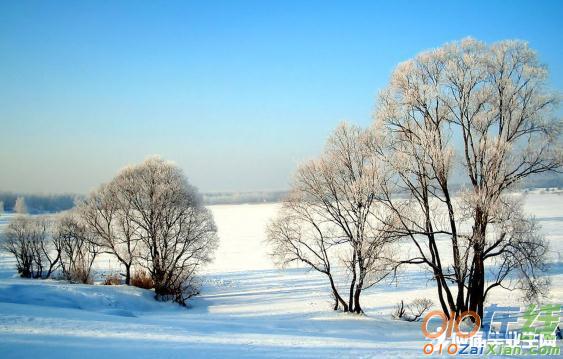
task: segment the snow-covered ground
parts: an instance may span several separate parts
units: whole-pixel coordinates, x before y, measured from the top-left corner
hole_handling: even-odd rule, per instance
[[[325,278],[299,268],[280,270],[274,268],[263,242],[265,225],[279,207],[279,204],[219,205],[211,207],[218,226],[221,243],[214,262],[202,276],[203,294],[192,300],[190,308],[182,308],[174,304],[154,302],[149,291],[124,286],[74,285],[48,280],[27,280],[16,278],[12,258],[0,255],[0,358],[46,357],[61,358],[77,357],[84,358],[130,358],[262,357],[421,357],[424,342],[419,323],[409,323],[391,320],[390,314],[395,304],[402,299],[409,301],[416,297],[434,298],[435,291],[425,272],[414,269],[402,273],[398,284],[384,284],[369,290],[362,299],[368,316],[359,317],[333,312]],[[563,270],[560,257],[563,246],[563,194],[529,194],[526,198],[526,210],[536,215],[551,243],[553,263],[551,275],[553,282],[551,302],[559,303],[563,293]],[[496,291],[490,301],[501,304],[516,304],[519,298],[513,293]],[[102,270],[111,263],[97,265]]]

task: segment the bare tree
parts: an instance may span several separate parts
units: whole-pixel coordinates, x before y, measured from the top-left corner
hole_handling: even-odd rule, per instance
[[[314,270],[324,274],[328,277],[332,293],[335,300],[334,311],[341,306],[346,313],[350,310],[347,301],[340,295],[333,272],[334,268],[333,264],[336,260],[337,253],[331,253],[333,249],[340,242],[336,234],[337,230],[327,221],[315,214],[313,210],[297,197],[295,193],[291,193],[284,202],[281,210],[277,217],[270,223],[267,229],[267,240],[272,249],[273,258],[279,266],[284,267],[295,262],[305,263]]]
[[[28,278],[49,278],[53,272],[57,269],[60,262],[61,249],[57,241],[54,240],[50,234],[50,223],[47,218],[41,217],[17,216],[12,219],[4,231],[1,243],[2,249],[13,255],[16,260],[18,273],[23,277]]]
[[[92,267],[96,258],[102,250],[93,235],[88,229],[86,225],[82,223],[80,217],[74,212],[62,214],[56,223],[55,236],[61,248],[61,265],[64,277],[69,281],[87,284],[92,283]]]
[[[385,172],[372,150],[377,139],[372,132],[342,123],[328,140],[325,150],[319,159],[308,162],[298,169],[289,197],[285,200],[279,217],[273,221],[268,230],[268,239],[273,249],[274,256],[283,264],[294,262],[301,262],[328,276],[335,301],[335,310],[340,304],[344,311],[362,312],[360,301],[360,296],[363,289],[370,287],[382,280],[388,273],[390,253],[389,248],[394,236],[393,232],[388,230],[392,228],[394,221],[392,213],[376,206],[376,189]],[[339,294],[333,273],[334,265],[345,266],[349,277],[347,299]]]
[[[28,212],[24,197],[20,196],[16,198],[16,199],[14,207],[14,212],[18,214],[27,214]]]
[[[130,285],[132,267],[139,255],[141,234],[138,226],[134,220],[135,213],[131,207],[129,202],[124,199],[120,191],[121,187],[118,181],[114,180],[109,185],[103,185],[97,190],[92,193],[88,199],[79,205],[78,210],[80,216],[89,229],[94,235],[97,242],[105,253],[108,253],[114,256],[124,268],[125,272],[121,274],[125,279],[125,284]]]
[[[17,270],[22,277],[29,278],[32,276],[33,254],[29,244],[29,239],[30,225],[28,217],[16,217],[8,224],[4,231],[2,238],[2,249],[7,252],[12,254],[16,260]]]
[[[33,258],[35,265],[35,273],[34,278],[49,278],[60,265],[62,248],[58,239],[52,236],[52,219],[42,216],[32,217],[32,231],[30,241]]]
[[[459,313],[468,308],[481,314],[487,293],[493,288],[508,283],[509,273],[520,272],[520,280],[512,283],[519,287],[526,286],[536,293],[542,292],[537,274],[543,267],[545,243],[537,231],[537,226],[508,204],[507,193],[529,176],[559,168],[562,162],[560,140],[561,120],[551,115],[556,105],[556,96],[545,88],[547,69],[538,62],[536,54],[525,43],[518,41],[504,41],[488,46],[470,38],[420,55],[399,65],[393,74],[389,86],[381,93],[375,123],[388,131],[389,145],[386,158],[396,173],[396,180],[383,187],[386,206],[400,217],[400,231],[414,243],[418,254],[403,262],[427,265],[433,272],[442,309],[449,317],[449,310]],[[459,204],[453,197],[451,180],[453,172],[467,184]],[[444,262],[445,253],[441,252],[436,244],[437,237],[449,238],[452,264]],[[494,272],[494,282],[486,283],[485,268]],[[407,192],[410,198],[405,201],[397,199],[396,192]],[[526,248],[530,256],[512,256]],[[457,157],[464,166],[454,166]]]
[[[172,299],[183,305],[190,296],[197,294],[197,289],[194,282],[197,270],[204,264],[209,262],[218,242],[216,227],[211,214],[202,204],[202,200],[196,189],[189,184],[181,170],[176,166],[157,157],[152,157],[139,165],[126,168],[114,179],[121,209],[130,213],[125,219],[131,222],[124,225],[128,228],[135,228],[135,232],[141,232],[140,239],[144,249],[139,252],[141,264],[145,266],[154,281],[156,298],[160,300]]]

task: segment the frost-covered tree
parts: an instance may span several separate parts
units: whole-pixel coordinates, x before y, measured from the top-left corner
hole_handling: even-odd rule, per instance
[[[25,198],[21,196],[19,196],[18,198],[17,196],[14,206],[14,212],[18,214],[27,214],[28,210],[25,202]]]
[[[61,249],[61,264],[63,275],[67,280],[78,283],[91,284],[93,281],[93,265],[96,258],[101,253],[101,249],[96,239],[93,234],[85,224],[77,212],[72,211],[60,215],[56,223],[54,232],[54,237]]]
[[[396,173],[396,181],[387,183],[384,189],[387,207],[400,217],[402,235],[412,239],[418,254],[404,262],[427,265],[434,274],[441,306],[446,314],[470,309],[482,314],[483,304],[491,289],[498,287],[525,289],[529,295],[541,294],[545,284],[540,274],[544,267],[546,244],[533,221],[522,214],[521,206],[508,196],[508,192],[529,176],[560,168],[562,161],[560,134],[561,120],[553,115],[558,97],[546,87],[547,68],[538,62],[536,53],[522,41],[503,41],[490,46],[470,38],[420,55],[399,65],[393,74],[389,86],[381,93],[376,114],[376,125],[388,131],[389,140],[386,158]],[[451,181],[454,176],[466,184],[460,200],[453,199]],[[453,263],[445,263],[446,253],[437,246],[438,238],[447,238]],[[410,198],[405,201],[392,196],[396,192],[407,192]],[[485,281],[485,270],[491,272],[493,280]]]
[[[46,218],[43,217],[15,216],[8,224],[4,230],[0,243],[0,247],[5,251],[13,255],[16,260],[17,271],[23,278],[49,278],[53,272],[57,269],[60,263],[61,248],[58,242],[51,235],[51,222]]]
[[[141,164],[126,168],[117,175],[113,182],[116,187],[119,209],[129,213],[127,219],[132,223],[124,225],[135,230],[140,239],[142,247],[139,251],[139,261],[149,272],[155,285],[155,293],[158,300],[172,299],[183,305],[190,296],[197,294],[195,283],[195,275],[202,266],[210,261],[212,255],[218,244],[217,230],[211,212],[203,206],[201,197],[195,188],[189,184],[182,171],[176,165],[153,156]]]
[[[119,177],[108,184],[103,185],[91,194],[88,199],[81,203],[78,207],[78,213],[94,236],[97,242],[103,251],[114,256],[124,268],[123,276],[127,285],[131,284],[131,278],[132,268],[139,255],[140,247],[140,241],[142,234],[139,226],[135,220],[136,213],[123,195],[122,188],[123,190]]]
[[[0,214],[1,216],[4,212],[4,202],[2,201],[0,201]]]
[[[377,139],[372,132],[342,123],[329,138],[324,151],[320,157],[301,166],[296,173],[289,196],[284,202],[279,215],[268,227],[268,241],[279,264],[285,265],[294,262],[303,263],[327,276],[335,299],[334,310],[340,306],[346,311],[362,313],[360,297],[363,290],[381,281],[390,271],[389,260],[391,256],[390,247],[394,234],[388,230],[395,224],[395,215],[376,204],[376,188],[386,173],[381,161],[373,152]],[[338,267],[345,268],[346,274],[337,277],[346,277],[348,282],[338,285],[335,273]],[[341,294],[340,290],[346,290],[347,294]]]

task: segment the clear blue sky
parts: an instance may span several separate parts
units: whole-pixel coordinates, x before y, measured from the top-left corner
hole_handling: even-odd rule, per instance
[[[175,161],[184,169],[191,182],[204,191],[238,191],[285,189],[296,164],[319,153],[328,134],[342,119],[368,126],[378,90],[384,87],[394,66],[423,50],[468,36],[489,42],[510,38],[526,39],[550,68],[552,87],[563,90],[563,1],[368,1],[364,2],[296,1],[11,1],[1,0],[0,5],[0,190],[47,192],[86,192],[109,179],[123,166],[155,153]]]

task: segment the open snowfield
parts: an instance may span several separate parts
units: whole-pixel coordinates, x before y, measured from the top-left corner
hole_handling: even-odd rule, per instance
[[[414,268],[402,273],[397,284],[384,284],[371,289],[362,298],[366,316],[360,317],[333,312],[325,278],[299,268],[280,270],[273,268],[264,239],[264,226],[277,210],[279,204],[258,204],[254,205],[223,205],[211,206],[218,228],[221,242],[214,263],[207,268],[202,278],[202,294],[190,302],[191,306],[186,309],[173,304],[155,302],[149,291],[125,286],[75,285],[49,280],[24,280],[16,277],[13,260],[5,255],[0,256],[0,358],[114,358],[277,357],[421,357],[423,341],[419,323],[409,323],[391,320],[390,314],[395,304],[402,299],[409,301],[416,297],[428,297],[435,300],[435,290],[426,273]],[[550,271],[553,283],[551,302],[560,303],[563,293],[563,268],[560,256],[563,250],[563,194],[529,194],[526,198],[526,209],[537,217],[551,243],[553,265]],[[518,294],[497,290],[489,300],[493,303],[518,305]],[[103,261],[97,265],[102,271],[106,265]],[[6,216],[0,220],[0,227],[6,223]]]

